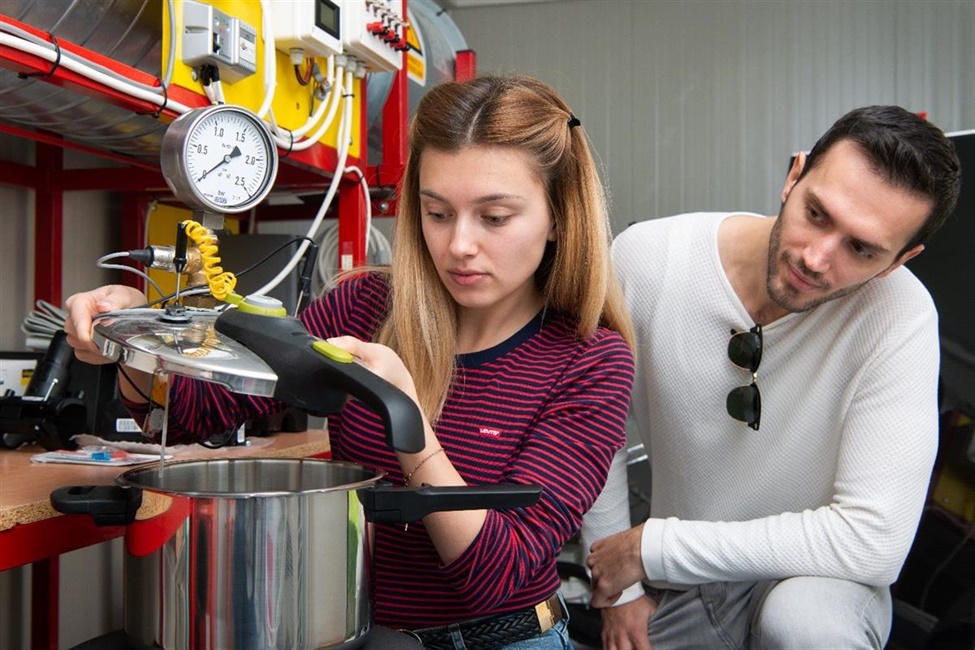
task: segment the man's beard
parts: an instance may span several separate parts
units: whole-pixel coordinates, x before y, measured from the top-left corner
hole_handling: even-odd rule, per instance
[[[780,253],[781,237],[781,227],[783,219],[784,204],[772,229],[767,262],[768,266],[766,285],[767,292],[774,304],[791,313],[798,313],[808,311],[822,304],[847,295],[861,288],[866,282],[845,288],[829,294],[829,283],[824,282],[822,274],[814,272],[807,267],[801,258],[793,258],[787,253]],[[773,281],[776,271],[781,264],[790,265],[797,269],[803,276],[819,286],[824,293],[817,297],[812,297],[803,302],[787,283],[783,283],[781,290]]]

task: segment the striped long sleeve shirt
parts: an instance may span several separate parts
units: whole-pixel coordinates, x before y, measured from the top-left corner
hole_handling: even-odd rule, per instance
[[[578,531],[583,516],[601,491],[614,453],[625,444],[625,421],[633,381],[634,357],[620,335],[602,327],[584,341],[576,335],[572,318],[545,311],[505,342],[486,350],[458,356],[454,382],[434,432],[450,461],[469,485],[508,483],[541,485],[542,498],[531,507],[489,512],[482,529],[467,551],[448,565],[443,565],[422,523],[404,525],[376,524],[373,574],[376,623],[398,628],[421,628],[514,611],[542,601],[560,588],[555,562],[564,544]],[[279,410],[283,405],[270,399],[230,394],[219,386],[175,377],[170,400],[170,440],[197,440],[238,425],[245,420]],[[348,280],[304,310],[301,319],[311,334],[323,338],[346,334],[371,341],[387,311],[389,288],[385,277],[371,273]],[[381,469],[394,484],[403,485],[402,471],[393,450],[387,446],[380,416],[353,398],[342,412],[327,418],[333,457]]]

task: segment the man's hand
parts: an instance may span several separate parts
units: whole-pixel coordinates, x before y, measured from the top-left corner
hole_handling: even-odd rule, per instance
[[[603,650],[652,650],[648,632],[649,619],[656,610],[656,603],[646,595],[636,600],[620,606],[602,609],[602,630],[601,634],[602,646]]]
[[[610,607],[618,600],[624,589],[646,578],[641,555],[641,546],[643,523],[631,529],[597,541],[592,545],[587,564],[591,571],[593,591],[592,606],[598,608]]]

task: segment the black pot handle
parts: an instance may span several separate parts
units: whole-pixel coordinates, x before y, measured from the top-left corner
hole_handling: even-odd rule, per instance
[[[341,411],[345,404],[347,394],[353,395],[379,414],[384,423],[388,445],[397,450],[415,454],[424,447],[424,424],[419,408],[408,396],[393,385],[357,363],[336,361],[315,350],[312,345],[320,340],[311,335],[299,320],[289,317],[275,317],[249,313],[236,309],[228,309],[215,320],[215,329],[240,343],[258,355],[278,376],[274,397],[318,416]]]
[[[106,486],[68,486],[60,488],[51,493],[50,499],[52,507],[59,512],[67,514],[89,514],[97,526],[110,526],[127,525],[133,522],[142,501],[142,489],[108,485]]]
[[[418,521],[431,512],[487,509],[502,510],[530,506],[536,503],[541,496],[542,488],[536,485],[518,485],[509,483],[483,486],[424,486],[417,488],[397,488],[387,484],[359,490],[359,497],[364,507],[366,519],[378,523],[406,523]]]

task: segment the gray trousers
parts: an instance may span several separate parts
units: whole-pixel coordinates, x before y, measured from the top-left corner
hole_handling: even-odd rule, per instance
[[[781,650],[786,649],[831,650],[882,649],[891,631],[892,603],[889,589],[868,586],[840,579],[812,577],[797,577],[784,580],[753,583],[707,583],[685,591],[651,589],[649,594],[659,605],[649,624],[650,641],[654,650],[689,649]]]

